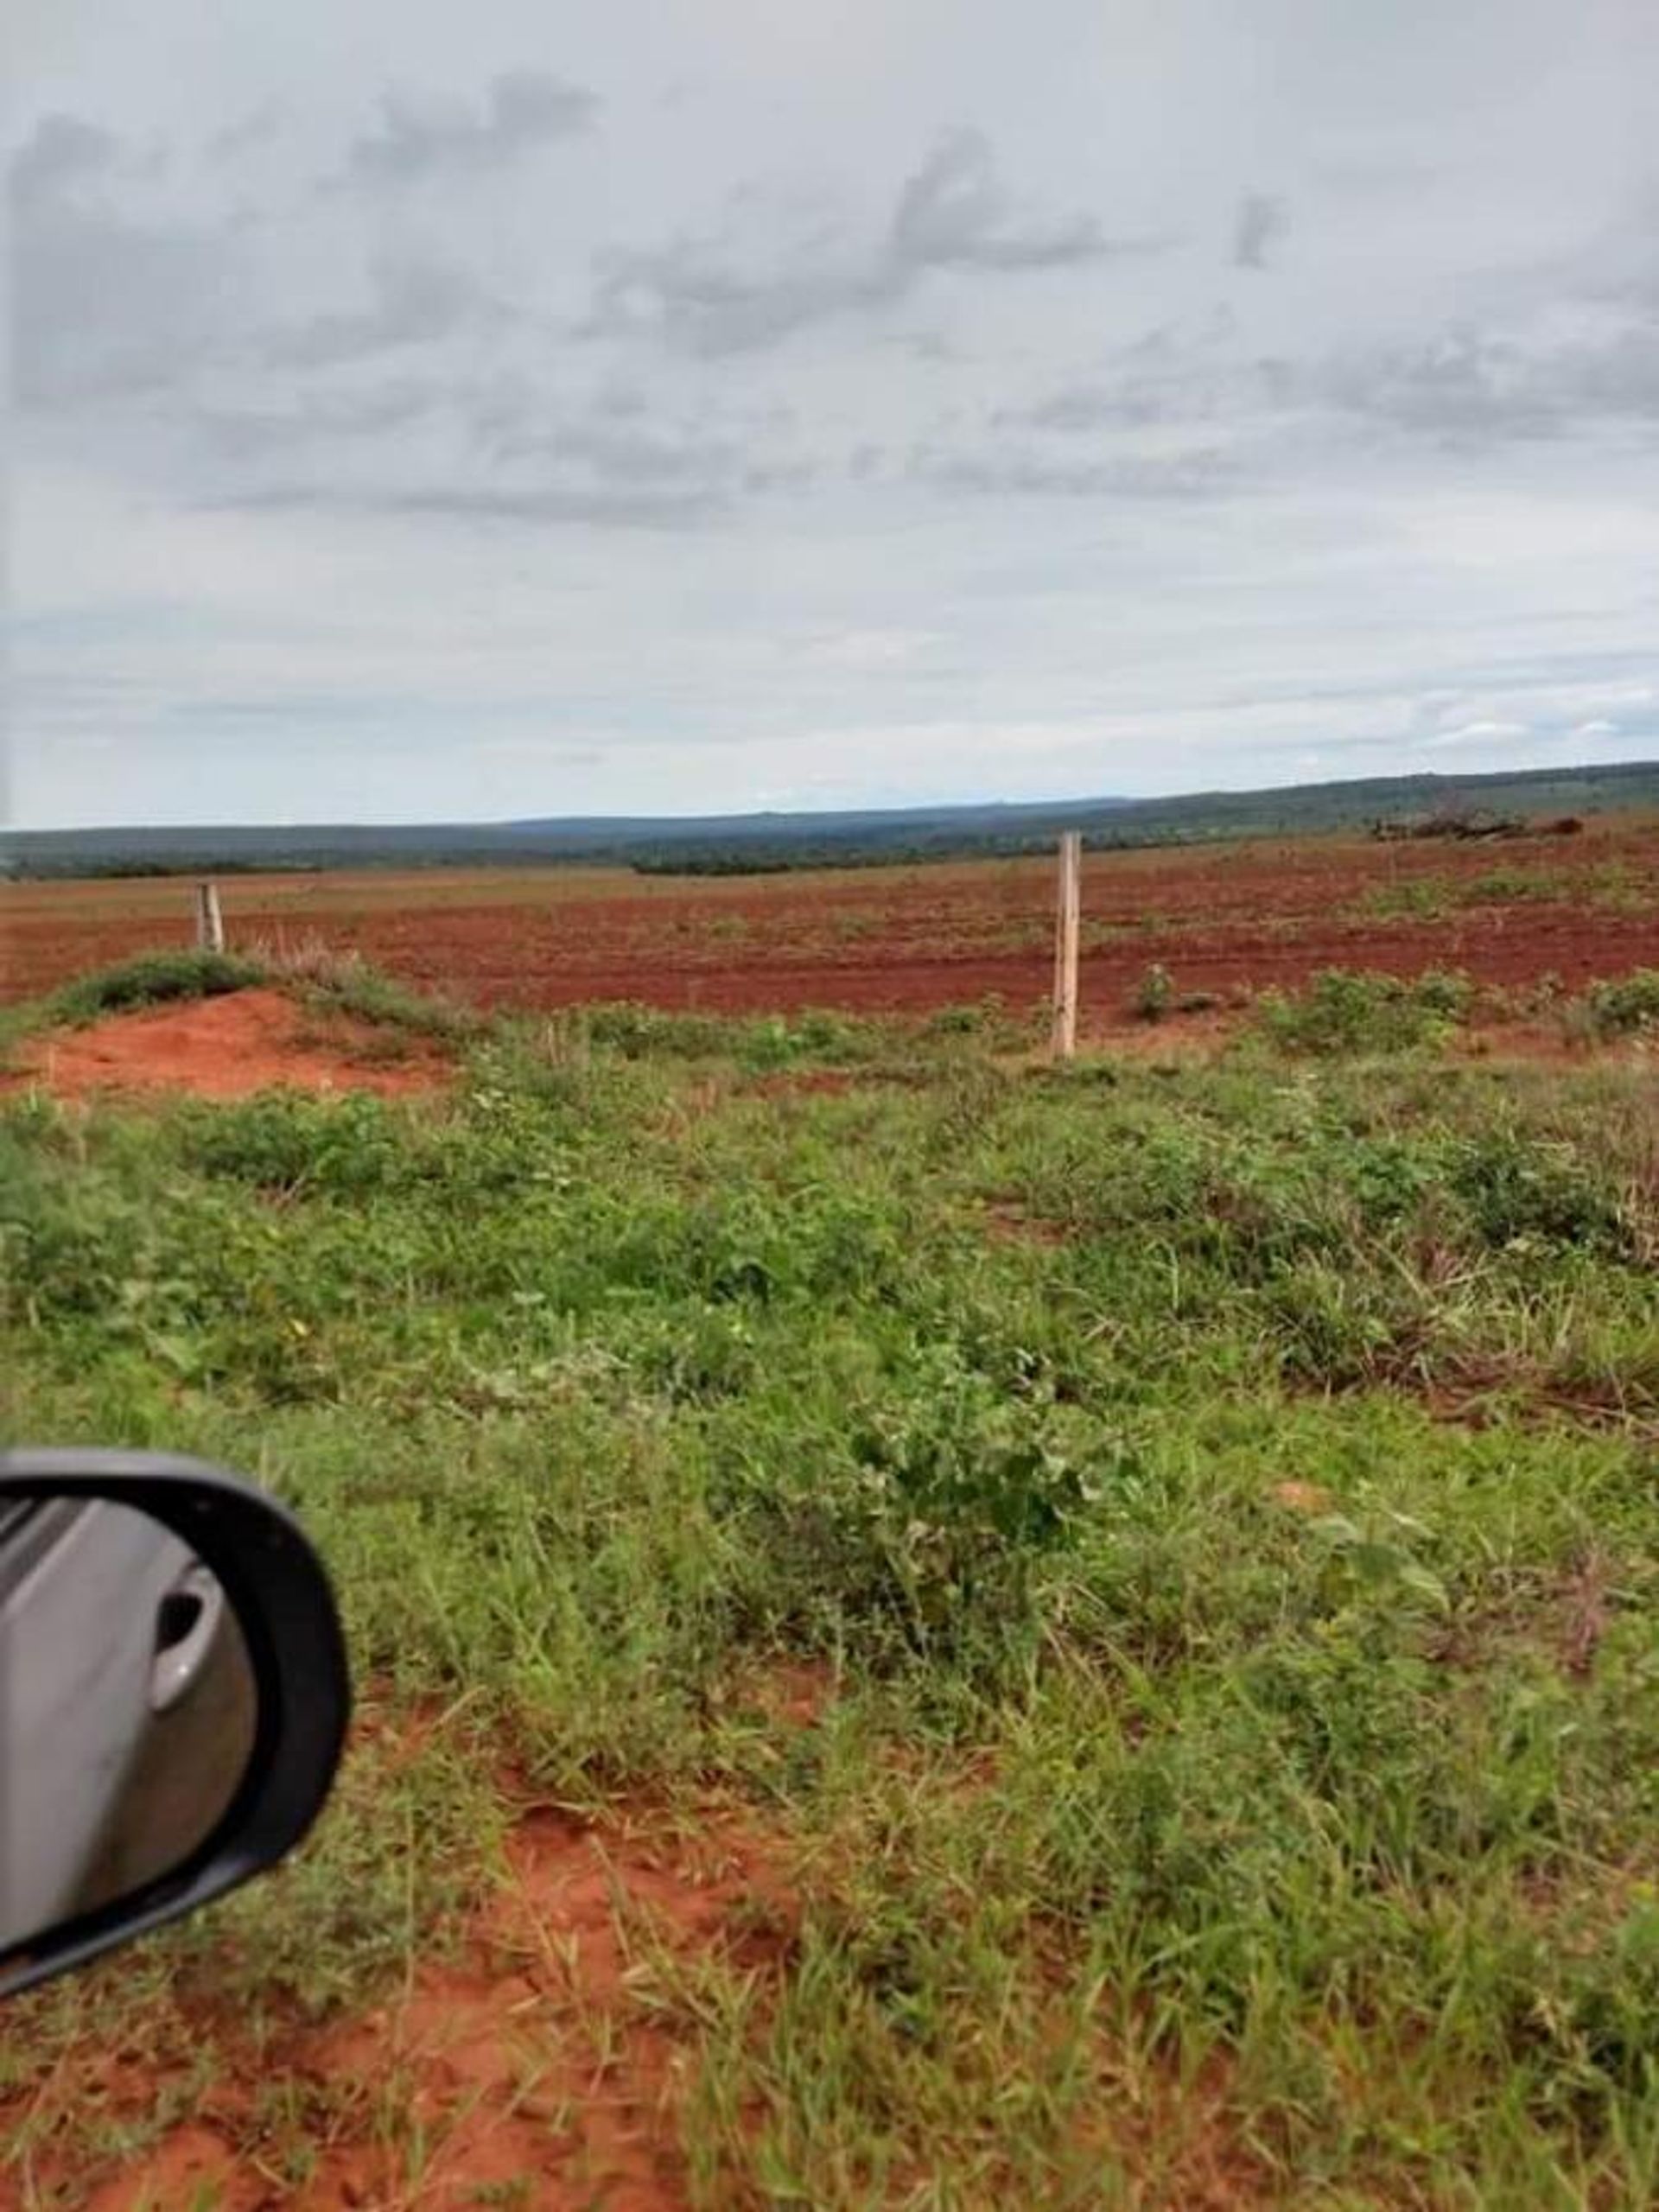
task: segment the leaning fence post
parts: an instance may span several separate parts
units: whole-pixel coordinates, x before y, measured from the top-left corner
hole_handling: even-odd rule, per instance
[[[1081,834],[1066,831],[1060,837],[1055,951],[1055,969],[1051,1048],[1055,1058],[1070,1058],[1075,1053],[1078,987]]]
[[[196,937],[199,948],[215,953],[222,953],[225,949],[225,932],[217,886],[210,881],[202,881],[195,886]]]

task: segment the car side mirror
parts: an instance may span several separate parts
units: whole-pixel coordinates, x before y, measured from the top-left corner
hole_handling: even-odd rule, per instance
[[[143,1452],[68,1449],[0,1452],[0,1996],[24,1988],[198,1908],[274,1864],[304,1835],[326,1799],[340,1756],[351,1702],[344,1647],[331,1588],[308,1541],[286,1510],[235,1476],[196,1460]]]

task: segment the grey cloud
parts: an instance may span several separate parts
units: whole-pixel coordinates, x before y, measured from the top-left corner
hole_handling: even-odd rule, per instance
[[[40,118],[26,140],[13,153],[8,163],[8,185],[15,203],[22,208],[54,194],[63,188],[113,168],[121,152],[120,142],[105,130],[73,115],[58,112]]]
[[[560,406],[529,380],[500,379],[482,383],[404,378],[373,391],[319,395],[296,410],[215,416],[202,424],[221,458],[248,467],[243,483],[218,488],[213,505],[259,510],[327,509],[509,522],[683,528],[717,518],[744,496],[788,493],[812,480],[812,461],[786,448],[760,448],[758,426],[746,419],[712,431],[700,422],[652,418],[643,407],[616,412],[614,389],[603,387],[585,400]],[[416,416],[431,416],[455,458],[453,467],[435,474],[428,459],[414,467],[394,435],[403,423]],[[336,439],[324,466],[315,445]]]
[[[1659,416],[1659,320],[1641,327],[1629,328],[1599,346],[1574,349],[1558,359],[1555,365],[1558,378],[1568,386],[1585,412],[1648,418]]]
[[[743,471],[741,481],[744,490],[758,493],[809,489],[817,480],[819,472],[815,464],[807,461],[781,461],[751,464]]]
[[[657,333],[685,350],[717,356],[772,346],[804,327],[845,314],[899,303],[929,272],[951,270],[1013,273],[1058,269],[1154,249],[1153,240],[1110,239],[1093,216],[1077,215],[1050,223],[1022,219],[998,176],[989,142],[981,131],[959,130],[944,138],[899,188],[885,236],[870,246],[839,254],[835,241],[823,233],[798,244],[784,262],[749,271],[738,265],[726,246],[683,238],[658,249],[612,252],[601,262],[586,335]]]
[[[1232,260],[1237,267],[1260,270],[1267,265],[1268,249],[1285,236],[1290,225],[1287,209],[1281,199],[1259,192],[1249,192],[1240,200],[1235,220]]]
[[[897,336],[887,342],[917,359],[934,362],[957,361],[965,358],[962,351],[944,333],[936,330],[925,330]]]
[[[1329,403],[1401,431],[1459,443],[1554,436],[1592,420],[1659,420],[1659,321],[1643,321],[1591,340],[1531,350],[1512,339],[1467,330],[1447,332],[1419,346],[1379,351],[1332,363],[1318,374],[1318,390]]]
[[[944,138],[901,188],[892,221],[888,248],[897,270],[961,267],[1008,270],[1047,269],[1097,259],[1125,245],[1112,244],[1094,216],[1079,215],[1049,225],[1017,220],[1010,196],[999,179],[989,141],[981,130],[963,129]]]
[[[621,486],[613,484],[557,480],[497,487],[438,486],[398,496],[389,504],[399,512],[546,523],[582,523],[615,526],[682,527],[709,520],[727,505],[723,494],[705,485]]]
[[[1023,406],[1004,406],[989,416],[991,428],[1085,437],[1152,426],[1331,414],[1408,438],[1464,447],[1556,437],[1596,424],[1645,423],[1659,418],[1659,318],[1646,315],[1573,342],[1531,343],[1500,332],[1455,327],[1408,344],[1374,346],[1324,358],[1243,357],[1228,342],[1229,333],[1158,334],[1158,342],[1127,349],[1116,372],[1059,387]]]
[[[447,397],[444,388],[431,380],[400,378],[371,389],[339,391],[308,390],[295,394],[292,404],[280,407],[200,408],[189,417],[197,433],[218,456],[232,462],[249,461],[323,440],[372,438],[399,427],[439,407]]]
[[[719,516],[723,502],[702,490],[628,492],[552,483],[499,487],[439,484],[395,490],[358,489],[314,480],[216,500],[215,506],[263,512],[330,512],[431,518],[451,521],[677,530],[705,524]]]
[[[354,141],[347,154],[346,175],[353,181],[377,184],[409,184],[438,174],[484,170],[503,165],[542,145],[581,133],[591,126],[601,104],[593,92],[551,73],[518,69],[493,78],[477,111],[454,103],[414,105],[394,93],[384,96],[378,128]]]
[[[1515,345],[1468,332],[1457,332],[1414,347],[1393,349],[1332,364],[1322,375],[1324,393],[1335,405],[1405,430],[1453,439],[1548,435],[1555,426],[1557,407],[1539,390],[1532,365]]]
[[[327,367],[397,348],[445,339],[464,327],[499,319],[505,313],[466,271],[430,261],[400,259],[378,262],[371,271],[372,297],[368,305],[357,310],[326,313],[304,322],[267,332],[257,343],[258,350],[270,365],[302,368]]]
[[[281,103],[272,99],[264,102],[235,122],[211,134],[204,148],[208,161],[216,163],[230,162],[273,138],[282,128],[285,113]]]
[[[1258,402],[1265,388],[1263,364],[1246,364],[1238,358],[1231,318],[1224,308],[1185,324],[1160,324],[1117,352],[1112,369],[1058,387],[1025,407],[1000,409],[992,417],[994,428],[1020,427],[1052,433],[1079,435],[1212,418],[1229,406],[1246,410]]]
[[[1204,448],[1165,456],[1122,456],[1098,461],[1065,462],[1025,452],[998,449],[987,453],[938,454],[925,447],[912,456],[911,473],[916,479],[944,492],[976,496],[1160,500],[1210,497],[1226,488],[1234,471],[1226,456],[1216,448]]]
[[[1019,424],[1033,429],[1066,433],[1086,433],[1105,429],[1142,427],[1168,419],[1177,410],[1168,393],[1149,384],[1126,381],[1115,385],[1075,385],[1060,389],[1026,409],[998,410],[992,419],[996,426]]]
[[[695,353],[718,355],[755,349],[777,343],[805,326],[881,298],[884,291],[868,271],[827,270],[770,270],[756,276],[745,275],[721,259],[718,252],[693,240],[682,240],[657,250],[613,252],[604,257],[596,284],[593,309],[582,334],[613,335],[653,332]]]
[[[137,219],[99,190],[121,176],[129,160],[122,143],[101,129],[67,115],[43,118],[11,162],[13,360],[17,397],[25,406],[51,405],[156,389],[181,378],[220,332],[238,272],[232,249],[226,238],[200,227]]]
[[[643,393],[607,383],[581,401],[556,403],[531,380],[506,377],[467,391],[461,404],[471,448],[490,469],[547,467],[603,486],[700,486],[711,493],[726,489],[748,455],[752,437],[711,431],[706,420],[652,420]]]
[[[508,446],[503,457],[518,459],[535,454],[588,472],[598,480],[609,483],[668,485],[690,481],[712,486],[727,474],[740,458],[739,449],[729,442],[690,437],[633,424],[620,429],[596,421],[575,423]]]

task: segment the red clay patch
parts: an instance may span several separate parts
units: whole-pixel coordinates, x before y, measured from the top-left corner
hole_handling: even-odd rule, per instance
[[[365,1090],[391,1096],[431,1089],[443,1079],[447,1067],[430,1046],[408,1045],[395,1059],[387,1052],[403,1046],[399,1037],[336,1014],[314,1012],[275,989],[259,988],[119,1014],[85,1029],[55,1033],[29,1047],[21,1073],[3,1078],[6,1090],[41,1084],[60,1096],[81,1096],[101,1091],[180,1091],[212,1099],[238,1097],[278,1085],[315,1090]]]
[[[530,1805],[508,1838],[502,1883],[474,1921],[458,1962],[420,1964],[399,1995],[370,2012],[318,2028],[300,2024],[258,2056],[235,2052],[191,2118],[77,2200],[100,2212],[211,2202],[222,2212],[347,2212],[347,2208],[514,2206],[523,2212],[678,2212],[691,2201],[677,2119],[688,2077],[688,2047],[665,1992],[677,1963],[712,1955],[759,1976],[782,1972],[799,1915],[777,1849],[733,1810],[711,1806],[690,1830],[655,1814],[595,1827],[551,1805]],[[107,2111],[144,2110],[153,2085],[137,2051],[103,2067],[101,2102]],[[257,2109],[252,2084],[282,2081],[293,2122],[278,2142]]]

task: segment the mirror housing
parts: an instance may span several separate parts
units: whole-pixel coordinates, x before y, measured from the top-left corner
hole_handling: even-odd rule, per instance
[[[0,1948],[0,1996],[23,1989],[197,1909],[273,1865],[304,1835],[325,1802],[341,1754],[350,1709],[349,1677],[338,1615],[329,1582],[308,1539],[286,1510],[235,1475],[194,1459],[140,1452],[68,1448],[0,1452],[0,1505],[62,1501],[130,1507],[175,1535],[219,1586],[240,1630],[255,1692],[252,1742],[244,1770],[222,1813],[182,1860],[118,1897]],[[0,1732],[0,1790],[28,1789],[28,1777],[4,1771],[7,1745]]]

